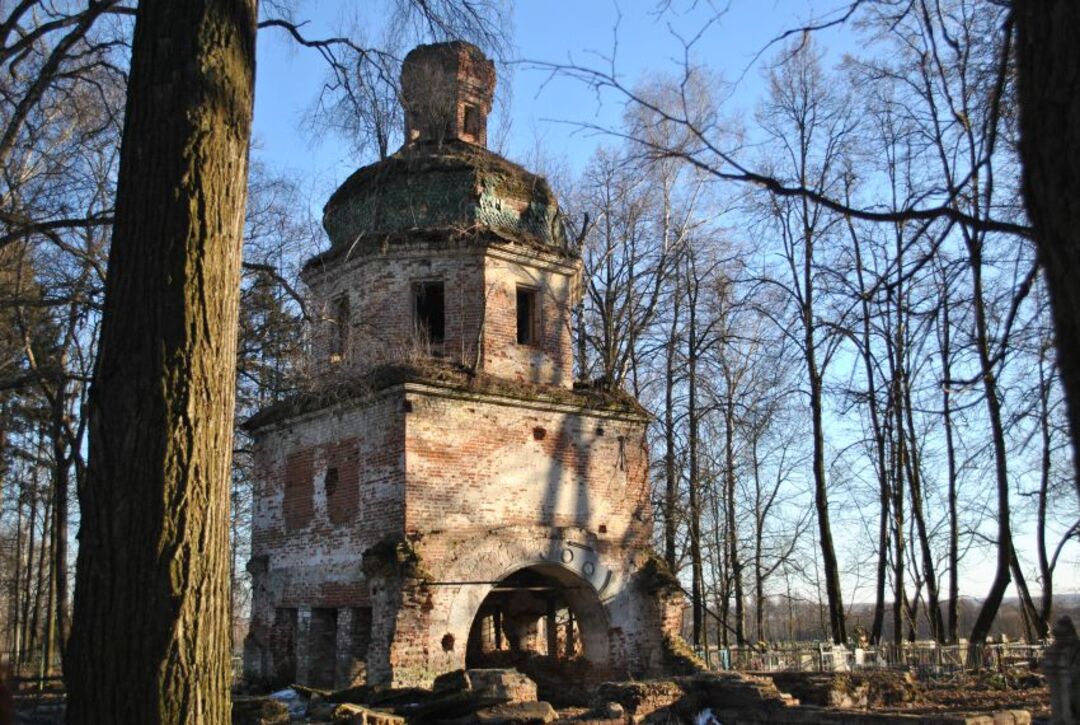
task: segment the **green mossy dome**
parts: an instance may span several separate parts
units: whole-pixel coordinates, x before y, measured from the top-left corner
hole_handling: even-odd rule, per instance
[[[457,139],[437,143],[412,143],[383,161],[362,168],[351,175],[331,197],[324,209],[323,223],[332,243],[331,252],[363,252],[365,247],[376,247],[416,235],[431,240],[433,232],[451,238],[477,235],[505,241],[515,241],[563,252],[567,249],[557,203],[546,180],[484,148]]]

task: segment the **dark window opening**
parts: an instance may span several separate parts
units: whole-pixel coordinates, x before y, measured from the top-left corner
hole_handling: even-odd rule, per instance
[[[481,131],[481,115],[479,111],[475,106],[469,105],[465,105],[464,110],[464,129],[465,133],[479,139]]]
[[[295,649],[297,630],[297,608],[276,608],[270,635],[270,646],[272,662],[272,679],[274,684],[285,686],[281,683],[293,683],[296,679],[296,654]]]
[[[347,349],[349,329],[350,307],[348,294],[344,294],[334,300],[330,318],[332,329],[330,333],[329,348],[330,362],[339,362],[343,357]]]
[[[517,342],[524,345],[536,343],[538,338],[537,329],[537,292],[533,289],[518,287],[516,296],[517,318]]]
[[[345,638],[341,643],[345,650],[341,653],[343,661],[345,684],[367,680],[367,669],[368,651],[372,637],[372,611],[370,607],[352,608],[351,630],[343,631]]]
[[[361,659],[366,659],[368,650],[372,637],[372,610],[370,607],[354,608],[353,611],[352,645],[355,656]]]
[[[419,283],[415,285],[414,303],[416,326],[418,332],[422,339],[431,343],[443,343],[445,336],[445,320],[444,287],[442,282],[429,281]]]
[[[327,471],[325,476],[324,485],[326,496],[329,500],[333,496],[338,486],[339,480],[339,475],[337,467],[330,467]]]
[[[323,688],[334,688],[336,683],[337,655],[337,610],[326,608],[312,608],[308,636],[310,660],[309,678],[312,686]]]

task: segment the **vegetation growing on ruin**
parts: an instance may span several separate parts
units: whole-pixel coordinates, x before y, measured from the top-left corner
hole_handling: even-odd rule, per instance
[[[406,147],[382,161],[362,168],[349,177],[331,197],[324,210],[324,220],[335,247],[377,248],[382,244],[408,240],[410,235],[401,233],[414,230],[422,237],[430,235],[432,228],[456,229],[458,233],[491,230],[532,246],[565,252],[566,243],[558,217],[558,205],[546,180],[484,148],[459,141],[447,141],[440,143],[420,143]]]
[[[422,383],[446,388],[468,394],[501,396],[575,406],[585,410],[643,417],[649,415],[634,398],[621,390],[585,385],[578,386],[571,390],[559,387],[534,384],[476,372],[463,366],[433,359],[380,366],[367,374],[336,377],[265,409],[248,419],[244,424],[247,429],[255,430],[286,418],[335,406],[345,409],[362,405],[379,392],[407,383]]]
[[[646,592],[660,597],[677,596],[683,593],[681,584],[668,565],[654,550],[648,549],[645,562],[638,571],[637,576],[641,586]]]
[[[420,555],[413,543],[406,538],[395,536],[387,536],[363,553],[363,569],[367,579],[395,579],[408,578],[428,581],[432,576],[424,570]]]

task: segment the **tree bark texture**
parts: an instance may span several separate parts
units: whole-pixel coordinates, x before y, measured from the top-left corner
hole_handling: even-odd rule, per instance
[[[1074,483],[1080,496],[1080,281],[1080,103],[1080,45],[1075,41],[1080,34],[1080,5],[1073,0],[1018,0],[1013,4],[1018,34],[1017,50],[1020,112],[1022,179],[1025,202],[1051,298],[1061,378],[1065,390],[1068,416],[1073,440]]]
[[[67,723],[226,723],[230,721],[229,584],[229,500],[241,244],[253,95],[256,0],[143,0],[137,13],[99,357],[89,401],[89,459],[86,484],[80,496],[82,518],[73,619],[67,666]]]

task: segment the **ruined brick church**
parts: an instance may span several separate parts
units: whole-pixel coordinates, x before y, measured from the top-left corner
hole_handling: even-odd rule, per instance
[[[535,656],[556,662],[580,658],[609,677],[644,676],[665,667],[666,637],[678,621],[675,588],[652,557],[645,413],[633,399],[573,383],[571,313],[580,296],[581,262],[564,234],[555,199],[546,181],[486,149],[486,125],[495,83],[494,65],[473,45],[457,42],[417,47],[405,60],[401,76],[407,140],[397,154],[355,172],[330,198],[323,216],[331,247],[305,264],[310,309],[319,314],[311,332],[312,390],[255,415],[247,424],[254,437],[257,474],[251,560],[253,603],[244,660],[249,679],[333,687],[367,683],[425,685],[442,672]]]

